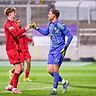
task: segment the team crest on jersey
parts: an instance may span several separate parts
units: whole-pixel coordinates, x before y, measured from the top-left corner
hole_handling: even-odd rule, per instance
[[[10,29],[8,30],[11,30],[15,28],[12,26],[8,28]]]
[[[54,30],[57,30],[57,27],[54,27]]]

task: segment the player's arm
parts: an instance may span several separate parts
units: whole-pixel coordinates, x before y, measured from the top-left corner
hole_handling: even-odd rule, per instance
[[[34,42],[33,38],[30,38],[26,36],[26,40],[31,43],[32,43],[32,46],[34,46]]]
[[[30,38],[26,36],[26,40],[29,42],[33,42],[32,38]]]
[[[32,38],[28,38],[27,36],[27,41],[29,42],[33,42]]]
[[[44,35],[48,35],[49,33],[48,28],[44,29],[45,28],[41,28],[39,27],[37,31],[38,31],[42,34]]]
[[[33,38],[31,38],[32,42],[32,46],[34,46],[34,42]]]
[[[46,28],[45,29],[37,26],[36,23],[33,22],[31,28],[33,28],[40,32],[40,33],[44,35],[48,35],[49,33],[49,28],[48,27]]]
[[[61,31],[61,32],[65,34],[65,36],[69,37],[67,39],[67,41],[64,47],[60,52],[62,55],[63,56],[65,56],[66,52],[67,49],[72,40],[73,37],[71,33],[67,27],[65,27],[67,26],[60,23],[58,23],[57,27],[58,25],[58,27]]]
[[[58,23],[58,26],[59,28],[65,35],[66,36],[68,37],[67,41],[65,45],[65,47],[68,47],[71,42],[73,37],[71,33],[67,27],[67,26],[60,23]]]
[[[24,28],[20,29],[19,27],[17,31],[13,26],[12,26],[8,24],[6,24],[6,26],[10,33],[15,37],[20,35],[25,32],[27,31],[25,30],[27,30],[31,27],[29,25]]]

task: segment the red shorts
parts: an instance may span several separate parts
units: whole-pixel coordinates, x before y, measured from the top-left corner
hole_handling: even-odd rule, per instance
[[[10,49],[12,50],[8,50],[7,53],[10,63],[11,64],[15,65],[13,64],[18,63],[24,62],[23,52],[22,54],[22,52],[15,49]]]
[[[24,60],[31,59],[31,56],[28,50],[23,50],[23,54]]]

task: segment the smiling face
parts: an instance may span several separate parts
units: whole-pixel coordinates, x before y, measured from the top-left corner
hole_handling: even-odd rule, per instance
[[[54,20],[55,16],[56,18],[55,14],[53,14],[51,10],[50,10],[48,14],[48,20],[50,21]]]
[[[14,20],[16,16],[16,8],[12,7],[8,7],[10,8],[5,8],[4,13],[7,17],[8,15],[8,17],[10,20]]]
[[[15,19],[16,15],[16,11],[12,11],[14,12],[9,13],[9,16],[13,19]]]
[[[16,22],[17,26],[20,27],[21,27],[21,20],[19,18]]]

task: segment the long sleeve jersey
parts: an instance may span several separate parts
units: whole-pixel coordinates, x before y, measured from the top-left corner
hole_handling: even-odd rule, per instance
[[[26,32],[25,28],[22,29],[18,28],[18,27],[14,21],[11,21],[7,19],[7,20],[4,25],[4,29],[6,38],[6,51],[12,49],[16,48],[15,49],[17,48],[18,50],[19,42],[18,35],[19,37],[22,33]]]
[[[47,28],[46,29],[42,28],[39,28],[38,31],[43,34],[46,35],[48,35],[49,33],[51,42],[50,45],[50,52],[58,50],[56,51],[60,51],[64,46],[69,46],[70,43],[73,37],[72,35],[66,26],[67,25],[65,25],[61,22],[58,20],[57,21],[53,23],[51,21],[49,24]],[[69,37],[68,38],[66,44],[65,41],[65,36]]]
[[[19,36],[20,48],[23,50],[28,50],[28,42],[34,42],[32,38],[28,38],[25,34],[21,34],[23,35]]]

